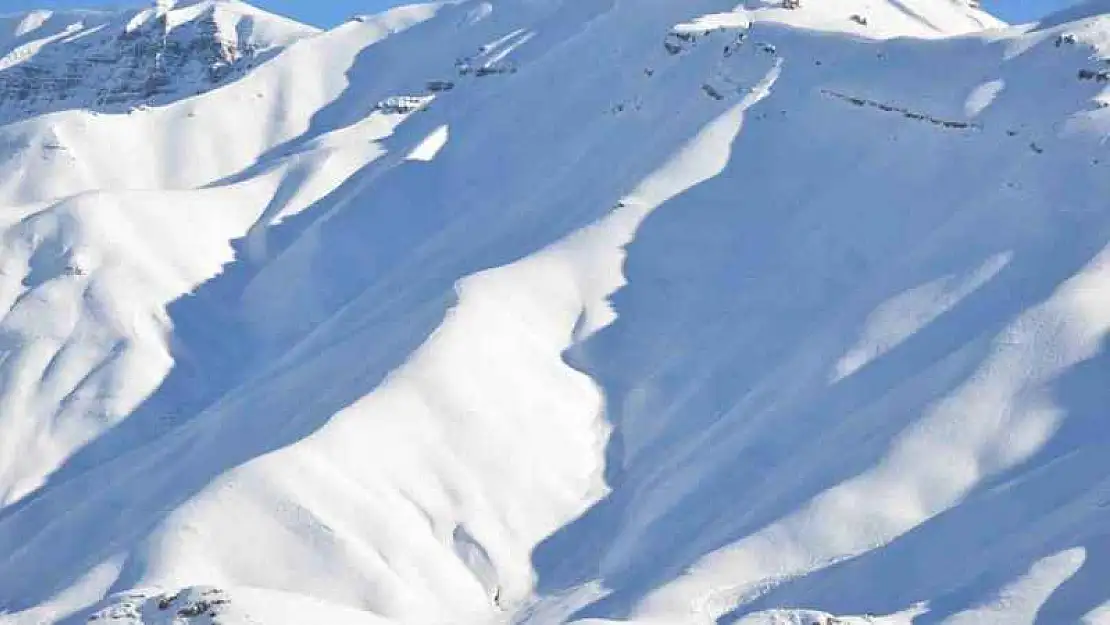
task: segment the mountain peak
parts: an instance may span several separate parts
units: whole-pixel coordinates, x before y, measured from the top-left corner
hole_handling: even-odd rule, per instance
[[[978,2],[970,0],[840,0],[833,2],[818,0],[749,0],[744,5],[748,10],[766,14],[768,19],[793,26],[828,31],[849,32],[872,38],[884,38],[898,36],[938,37],[965,33],[1003,26],[1002,22],[981,9]]]
[[[296,40],[318,32],[312,28],[232,0],[156,0],[150,8],[113,13],[40,12],[28,14],[12,26],[8,41],[0,41],[0,119],[17,119],[26,115],[82,107],[105,112],[118,112],[146,104],[157,104],[200,93],[221,85]]]

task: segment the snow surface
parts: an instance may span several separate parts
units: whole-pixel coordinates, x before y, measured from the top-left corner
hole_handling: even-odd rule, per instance
[[[1110,624],[1110,463],[1106,405],[1110,405],[1110,77],[1110,5],[1095,1],[1030,26],[1008,27],[961,0],[806,0],[795,10],[770,0],[467,0],[402,7],[318,33],[234,1],[161,3],[148,12],[40,12],[0,18],[0,78],[86,56],[89,38],[166,23],[165,32],[233,32],[260,53],[232,79],[198,84],[193,73],[176,74],[166,90],[113,107],[52,99],[3,113],[0,154],[0,623],[239,624],[635,623],[1053,625]]]

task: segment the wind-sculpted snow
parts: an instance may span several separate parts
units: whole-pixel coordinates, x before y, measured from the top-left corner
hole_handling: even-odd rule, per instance
[[[146,12],[80,14],[90,34],[66,40],[66,18],[41,12],[0,22],[10,65],[62,71],[91,37],[161,25],[194,33],[210,15],[241,15],[235,48],[184,45],[189,71],[232,72],[187,96],[146,94],[131,112],[33,98],[0,129],[0,311],[0,623],[597,623],[1093,625],[1110,622],[1110,460],[1105,459],[1110,287],[1110,85],[1103,81],[1110,27],[1097,2],[1036,25],[1008,28],[961,0],[730,2],[723,0],[469,0],[404,7],[316,34],[235,2],[181,2]]]

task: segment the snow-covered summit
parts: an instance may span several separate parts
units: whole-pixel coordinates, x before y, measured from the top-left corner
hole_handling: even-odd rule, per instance
[[[742,5],[750,11],[764,13],[768,19],[795,26],[830,32],[848,32],[870,37],[916,36],[923,37],[949,36],[1000,27],[1003,23],[979,8],[978,3],[958,0],[800,0],[796,2],[776,0],[747,0]]]
[[[120,111],[146,104],[163,104],[177,98],[192,96],[226,83],[292,42],[314,33],[312,28],[258,10],[235,0],[191,0],[184,2],[158,2],[149,9],[121,12],[60,12],[38,11],[5,18],[0,30],[0,119],[12,119],[64,109]]]

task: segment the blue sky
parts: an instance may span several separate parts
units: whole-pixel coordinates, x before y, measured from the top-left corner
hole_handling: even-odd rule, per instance
[[[388,0],[247,0],[260,7],[310,23],[325,27],[334,25],[354,14],[374,12],[400,2]],[[1076,0],[982,0],[983,5],[997,15],[1012,22],[1032,20],[1057,8],[1073,3]],[[30,8],[82,7],[112,5],[130,6],[143,3],[129,0],[0,0],[0,12]],[[831,2],[836,0],[810,0]]]
[[[1011,22],[1019,22],[1033,20],[1054,10],[1076,3],[1077,0],[981,0],[982,4],[987,10],[1004,19]]]

